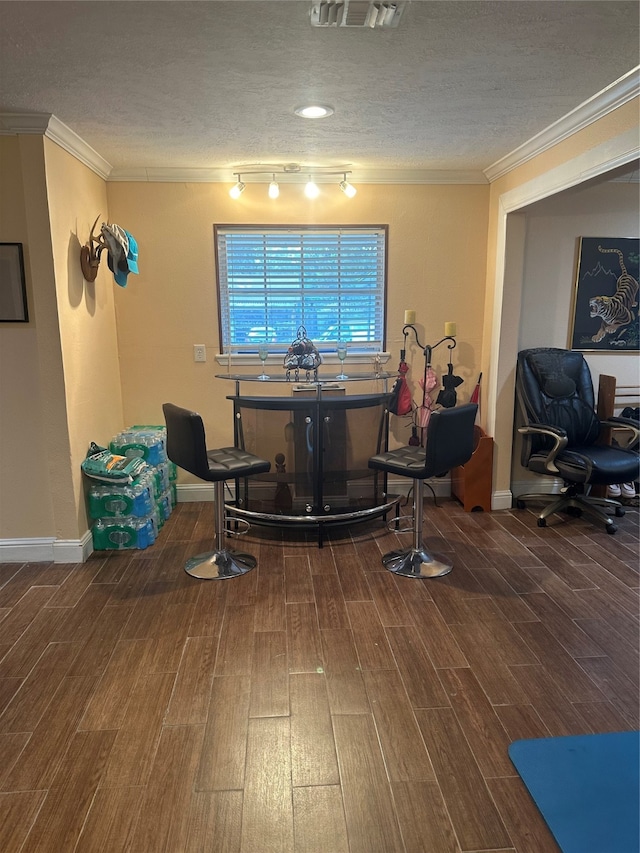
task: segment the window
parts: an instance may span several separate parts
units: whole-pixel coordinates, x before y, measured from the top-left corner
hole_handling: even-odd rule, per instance
[[[348,341],[355,351],[378,352],[384,349],[384,316],[386,296],[386,226],[348,227],[327,226],[299,227],[215,226],[220,328],[223,352],[256,352],[259,343],[268,342],[273,352],[286,350],[302,325],[321,351],[335,350],[337,340]]]

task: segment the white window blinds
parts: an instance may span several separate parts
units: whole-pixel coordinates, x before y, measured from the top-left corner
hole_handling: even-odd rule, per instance
[[[254,351],[261,342],[268,342],[273,351],[284,350],[296,336],[299,326],[304,326],[308,336],[323,350],[335,349],[337,340],[349,341],[353,349],[365,351],[383,350],[386,277],[387,226],[347,227],[279,227],[215,226],[220,322],[223,350]]]

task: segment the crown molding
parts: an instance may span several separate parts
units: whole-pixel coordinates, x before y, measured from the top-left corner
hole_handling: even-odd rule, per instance
[[[509,172],[620,107],[639,95],[640,91],[640,66],[636,66],[626,74],[555,122],[507,155],[484,170],[484,174],[490,183],[501,177]]]
[[[353,183],[394,184],[488,184],[488,180],[481,170],[369,170],[364,170],[353,171],[351,179]]]
[[[11,135],[34,134],[46,136],[88,167],[106,181],[113,167],[77,134],[52,114],[40,113],[0,113],[0,135]]]
[[[269,183],[272,175],[250,174],[250,169],[245,173],[242,168],[236,166],[222,169],[156,168],[133,168],[113,169],[108,176],[108,182],[175,182],[235,183],[235,177],[239,172],[247,183]],[[488,184],[488,180],[481,171],[464,170],[369,170],[349,169],[350,180],[355,184]],[[277,173],[277,180],[281,185],[305,183],[310,172],[317,185],[337,183],[336,175],[324,175],[321,170],[308,169],[303,172],[293,174]]]
[[[220,182],[235,183],[231,169],[199,168],[158,167],[154,168],[140,167],[113,168],[108,177],[109,182],[162,182],[203,183]]]
[[[500,202],[507,214],[529,205],[601,176],[613,170],[631,165],[636,165],[640,156],[640,148],[637,129],[631,129],[586,151],[569,161],[546,172],[543,178],[537,177],[517,186],[500,196]]]
[[[41,135],[45,134],[52,115],[41,113],[0,113],[0,135],[34,134]]]
[[[78,135],[52,114],[45,135],[79,160],[103,179],[108,180],[112,168],[111,164],[107,161]]]

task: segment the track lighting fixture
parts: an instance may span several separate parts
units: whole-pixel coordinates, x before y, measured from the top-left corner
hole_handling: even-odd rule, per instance
[[[259,176],[270,176],[271,180],[268,184],[268,197],[276,200],[280,194],[280,185],[276,179],[276,175],[284,175],[284,183],[300,183],[302,178],[301,169],[298,164],[286,164],[276,169],[248,169],[240,173],[233,173],[237,180],[236,184],[228,191],[232,199],[238,199],[247,185],[242,180],[242,176],[256,176],[255,183],[267,182],[268,178]],[[310,199],[316,199],[320,194],[320,189],[316,180],[326,183],[325,178],[333,176],[342,176],[342,180],[338,184],[343,193],[349,198],[353,198],[358,190],[346,179],[352,172],[343,170],[337,171],[328,171],[321,167],[315,167],[312,174],[308,174],[304,189],[305,196]]]
[[[237,183],[230,189],[229,194],[232,199],[238,199],[244,190],[246,185],[241,181],[241,177],[239,173],[235,176],[237,176]]]
[[[339,184],[339,186],[342,191],[348,198],[352,198],[356,195],[357,191],[355,187],[347,181],[347,173],[344,173],[343,179]]]

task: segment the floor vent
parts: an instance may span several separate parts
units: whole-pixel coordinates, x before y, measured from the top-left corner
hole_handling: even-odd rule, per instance
[[[382,0],[320,0],[320,2],[312,2],[310,16],[312,26],[321,27],[355,27],[376,29],[383,28],[393,28],[398,25],[405,3],[401,2],[386,2]]]

